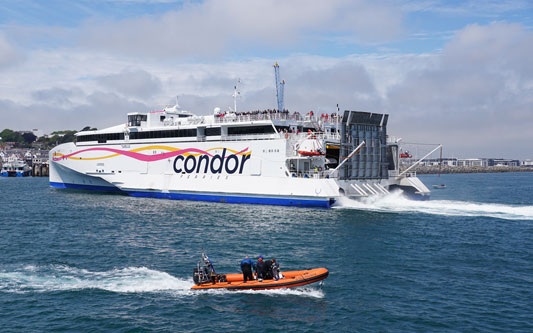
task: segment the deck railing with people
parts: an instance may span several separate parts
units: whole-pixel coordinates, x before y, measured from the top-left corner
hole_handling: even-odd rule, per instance
[[[311,112],[303,115],[298,112],[290,113],[287,111],[280,112],[276,110],[263,110],[265,111],[234,112],[215,114],[215,123],[243,122],[265,120],[275,120],[286,121],[290,120],[295,121],[306,121],[315,122],[320,121],[323,123],[333,123],[342,121],[342,116],[338,116],[335,114],[330,115],[326,114],[317,115]]]

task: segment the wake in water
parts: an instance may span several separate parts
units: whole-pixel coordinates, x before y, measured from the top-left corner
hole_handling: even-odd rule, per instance
[[[205,294],[243,293],[273,295],[293,295],[320,298],[324,296],[322,290],[311,288],[284,289],[259,291],[232,291],[222,290],[194,291],[190,289],[193,285],[192,279],[182,279],[174,277],[167,273],[142,267],[131,267],[102,272],[94,272],[62,265],[38,266],[29,265],[15,269],[0,269],[0,292],[12,292],[16,293],[35,292],[70,291],[89,289],[99,289],[112,292],[125,293],[156,292],[163,292],[183,296]]]
[[[533,220],[533,206],[516,206],[500,204],[471,202],[448,200],[440,200],[418,201],[407,199],[399,192],[394,192],[387,196],[371,197],[359,200],[353,200],[346,198],[342,198],[337,202],[333,208],[342,209],[353,209],[384,212],[408,212],[455,216],[473,216],[488,217],[512,220]]]
[[[148,292],[173,290],[186,291],[192,286],[192,281],[176,278],[166,273],[153,270],[143,267],[132,267],[102,272],[96,272],[59,265],[37,267],[32,265],[12,270],[0,270],[0,291],[16,292],[35,291],[40,292],[91,289],[99,289],[114,292]]]

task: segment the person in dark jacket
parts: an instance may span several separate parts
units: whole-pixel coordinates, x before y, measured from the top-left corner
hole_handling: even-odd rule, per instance
[[[243,273],[243,280],[245,284],[248,280],[252,281],[253,280],[252,269],[253,263],[251,259],[250,260],[248,256],[246,256],[244,260],[241,261],[240,266],[241,264],[241,269]]]
[[[256,262],[255,267],[254,267],[256,272],[258,281],[260,281],[260,283],[263,279],[263,273],[265,268],[265,264],[263,260],[263,256],[260,255],[257,261]]]
[[[273,279],[272,270],[272,260],[265,260],[264,263],[265,263],[263,271],[263,277],[266,281],[267,280]]]

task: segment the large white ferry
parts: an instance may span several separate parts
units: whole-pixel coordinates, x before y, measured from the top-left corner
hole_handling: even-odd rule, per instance
[[[215,107],[214,115],[197,115],[181,109],[177,104],[159,111],[144,113],[128,113],[127,123],[103,129],[76,133],[76,142],[59,145],[50,151],[50,185],[54,187],[108,191],[119,191],[134,196],[241,203],[329,207],[341,197],[360,198],[385,194],[394,189],[402,189],[406,195],[427,200],[431,191],[408,169],[400,173],[398,141],[387,136],[388,115],[346,110],[341,116],[338,106],[335,114],[291,113],[283,109],[283,82],[279,81],[278,67],[276,63],[275,68],[278,99],[278,110],[236,112],[237,87],[234,94],[234,109],[226,113]]]
[[[329,207],[341,196],[359,198],[383,194],[397,188],[409,195],[424,199],[429,198],[430,190],[412,173],[399,171],[398,143],[387,139],[388,115],[355,111],[344,111],[342,116],[337,113],[331,115],[303,114],[273,110],[246,112],[231,112],[202,116],[182,110],[177,106],[159,111],[144,113],[128,113],[128,123],[100,130],[78,132],[76,142],[59,145],[50,152],[50,185],[54,187],[111,191],[121,191],[133,196],[245,203]]]

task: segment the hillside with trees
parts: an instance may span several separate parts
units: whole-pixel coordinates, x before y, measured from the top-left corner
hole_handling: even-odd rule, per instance
[[[40,137],[35,136],[32,132],[26,132],[22,133],[9,129],[5,129],[0,132],[0,145],[8,142],[13,143],[15,148],[31,148],[33,143],[37,142],[41,144],[43,149],[49,149],[55,146],[63,143],[72,142],[76,139],[74,134],[79,131],[73,130],[69,130],[55,131],[48,135]],[[95,130],[97,129],[87,126],[80,131]]]

